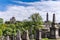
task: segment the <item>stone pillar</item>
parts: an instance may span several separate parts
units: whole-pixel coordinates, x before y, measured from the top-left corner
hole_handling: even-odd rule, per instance
[[[55,33],[56,37],[56,38],[60,38],[59,37],[58,29],[59,30],[57,27],[56,31],[56,35]]]
[[[12,38],[14,39],[11,40],[15,40],[15,36],[13,34]]]
[[[55,14],[53,14],[53,16],[52,27],[56,28],[55,27]]]
[[[53,16],[52,27],[50,29],[50,38],[53,38],[54,40],[55,36],[55,30],[56,32],[55,23],[55,14],[53,14]]]
[[[41,30],[36,30],[36,40],[42,40],[41,37]]]
[[[42,40],[41,35],[42,31],[41,33],[41,30],[39,30],[39,40]]]
[[[48,23],[48,12],[46,16],[46,20]]]
[[[28,31],[27,29],[26,31],[24,31],[22,38],[22,40],[29,40],[29,36]]]
[[[9,36],[6,36],[6,40],[10,40]]]
[[[29,34],[27,29],[26,31],[27,35],[26,33],[26,39],[29,40]]]
[[[58,29],[56,25],[55,27],[55,14],[53,14],[53,18],[52,27],[50,29],[50,38],[54,39],[57,38],[58,38]]]
[[[18,29],[17,33],[16,40],[22,40],[21,37],[21,33]]]

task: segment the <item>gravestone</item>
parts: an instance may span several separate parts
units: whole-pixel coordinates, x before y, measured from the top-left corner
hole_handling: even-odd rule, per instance
[[[39,30],[36,30],[36,38],[34,39],[38,40],[42,40],[41,37],[41,32],[43,31]]]
[[[2,36],[2,40],[4,40],[4,36]]]
[[[6,40],[10,40],[9,36],[6,36]]]
[[[34,34],[31,34],[30,39],[30,40],[34,40]]]
[[[50,27],[50,38],[53,39],[60,37],[58,35],[58,28],[56,28],[55,23],[55,14],[53,14],[53,18],[52,27]]]
[[[17,33],[16,40],[22,40],[21,37],[21,33],[18,29]]]
[[[11,40],[15,40],[15,36],[13,34],[12,38],[14,39]]]
[[[28,31],[27,29],[26,31],[24,31],[22,38],[22,40],[29,40],[29,36]]]
[[[27,29],[26,32],[26,39],[29,40],[29,34]]]

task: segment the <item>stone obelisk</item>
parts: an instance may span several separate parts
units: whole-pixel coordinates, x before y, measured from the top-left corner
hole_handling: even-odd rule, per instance
[[[50,38],[54,39],[58,38],[58,28],[56,28],[55,23],[55,14],[53,14],[53,18],[52,27],[50,27]]]

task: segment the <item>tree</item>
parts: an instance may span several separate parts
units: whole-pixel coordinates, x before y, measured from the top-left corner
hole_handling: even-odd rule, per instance
[[[1,37],[3,33],[1,29],[0,30],[0,37]]]
[[[23,23],[23,27],[25,30],[29,30],[32,25],[32,22],[27,20],[24,20]]]
[[[14,24],[6,24],[6,27],[4,31],[3,29],[3,34],[4,36],[8,35],[12,36],[13,34],[15,37],[16,33],[16,28]],[[3,25],[3,27],[4,27],[4,26]]]
[[[0,18],[0,23],[4,24],[3,23],[3,20],[4,19]]]
[[[43,24],[42,17],[38,14],[40,13],[34,13],[36,14],[32,14],[30,17],[31,20],[35,28],[35,29],[39,29],[43,27],[41,25]]]

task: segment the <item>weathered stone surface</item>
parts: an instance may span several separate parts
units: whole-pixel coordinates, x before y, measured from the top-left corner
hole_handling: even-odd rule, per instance
[[[53,14],[53,18],[52,27],[50,29],[50,38],[55,39],[55,38],[59,38],[58,30],[59,29],[55,27],[55,14]]]
[[[22,40],[21,37],[21,33],[18,29],[17,33],[16,40]]]
[[[2,40],[4,40],[4,36],[2,36]]]
[[[9,35],[8,37],[7,35],[6,40],[10,40]]]
[[[22,38],[22,40],[29,40],[29,36],[28,31],[27,29],[26,31],[24,31]]]
[[[36,30],[36,40],[41,40],[41,30]]]

